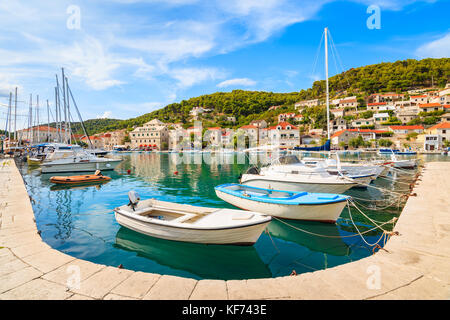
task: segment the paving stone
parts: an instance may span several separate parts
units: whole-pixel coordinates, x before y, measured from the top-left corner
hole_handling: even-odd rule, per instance
[[[8,274],[25,268],[29,266],[28,265],[20,260],[19,259],[15,259],[8,262],[1,264],[0,265],[0,277]]]
[[[35,279],[4,293],[0,295],[0,299],[5,300],[63,300],[71,296],[71,293],[67,291],[65,287],[55,283],[41,279]]]
[[[94,300],[93,298],[77,294],[73,294],[73,295],[66,299],[67,300]]]
[[[107,267],[104,265],[96,264],[85,260],[75,259],[46,274],[41,278],[54,282],[68,286],[66,287],[77,286],[78,281],[80,282],[88,278],[94,274]]]
[[[126,279],[131,276],[134,272],[129,270],[112,267],[107,267],[89,277],[80,283],[80,289],[72,289],[73,292],[76,293],[92,297],[98,299],[100,299],[107,295],[111,290]]]
[[[197,283],[189,299],[192,300],[224,300],[228,299],[227,289],[226,282],[222,280],[201,280],[197,282]]]
[[[44,251],[51,249],[51,247],[42,241],[39,241],[39,242],[27,244],[17,247],[11,249],[11,250],[17,257],[21,258]]]
[[[50,248],[50,249],[31,255],[26,256],[22,258],[25,262],[39,270],[45,273],[47,273],[75,259],[74,257],[65,254],[59,251]]]
[[[43,273],[31,267],[28,267],[8,274],[0,278],[0,293],[6,292],[8,290],[12,289],[41,276]]]
[[[106,295],[104,298],[104,300],[135,300],[135,298],[123,296],[115,294],[109,293],[111,294]]]
[[[128,278],[113,289],[111,291],[112,294],[136,298],[137,299],[141,299],[148,293],[151,288],[159,279],[162,275],[140,272],[135,272]]]
[[[197,282],[197,280],[173,276],[163,275],[150,290],[144,297],[144,299],[149,300],[188,300]]]

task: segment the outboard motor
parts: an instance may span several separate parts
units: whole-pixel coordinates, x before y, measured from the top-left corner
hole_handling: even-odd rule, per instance
[[[128,206],[132,206],[131,207],[135,212],[135,208],[138,204],[140,200],[140,196],[139,195],[136,191],[132,190],[128,192],[129,202]]]

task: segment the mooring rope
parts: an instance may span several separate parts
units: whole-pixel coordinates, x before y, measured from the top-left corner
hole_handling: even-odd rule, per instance
[[[348,238],[358,236],[358,234],[343,236],[332,236],[314,233],[298,227],[292,225],[276,217],[272,217],[273,219],[278,221],[294,229],[311,235],[327,238]],[[378,226],[374,227],[361,233],[361,234],[365,234],[370,232],[378,228]],[[384,222],[386,223],[381,224],[381,226],[389,223],[393,222],[392,218],[391,220]]]
[[[388,232],[387,231],[383,229],[374,222],[373,222],[376,226],[376,228],[380,228],[383,232],[379,239],[374,243],[372,244],[368,243],[363,236],[363,233],[360,232],[355,223],[351,214],[350,203],[349,199],[347,202],[347,206],[349,214],[351,221],[357,232],[363,241],[365,243],[369,246],[373,247],[377,245]],[[373,221],[373,220],[369,218],[369,220]]]

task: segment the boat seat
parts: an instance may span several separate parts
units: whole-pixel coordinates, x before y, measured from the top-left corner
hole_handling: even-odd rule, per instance
[[[186,214],[180,217],[173,220],[171,221],[173,222],[182,223],[187,221],[190,220],[190,219],[198,216],[197,214],[187,213],[189,214]]]
[[[306,195],[309,193],[306,192],[301,192],[297,194],[292,196],[291,199],[295,199]]]
[[[253,213],[244,212],[242,213],[237,213],[233,214],[232,219],[233,220],[247,220],[251,219],[254,215]]]
[[[320,196],[316,199],[325,200],[334,200],[338,198],[339,196],[340,195],[337,195],[333,196]]]

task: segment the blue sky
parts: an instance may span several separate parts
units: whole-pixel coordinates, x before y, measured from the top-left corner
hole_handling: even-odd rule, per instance
[[[330,55],[330,76],[348,68],[409,58],[450,57],[450,30],[449,23],[450,1],[374,0],[333,1],[329,0],[224,0],[111,0],[86,1],[11,0],[0,2],[0,128],[4,127],[4,121],[9,91],[19,86],[19,111],[26,114],[30,94],[39,94],[41,107],[48,98],[52,107],[54,99],[55,73],[60,74],[60,67],[64,67],[84,119],[103,117],[127,119],[161,108],[167,104],[203,94],[240,89],[290,92],[308,88],[314,80],[324,78],[323,51],[315,67],[316,54],[324,27],[329,27],[343,66],[334,64],[334,57]],[[366,23],[369,16],[366,9],[371,5],[378,5],[381,13],[381,29],[368,29]],[[41,118],[46,119],[46,112],[43,107]]]

